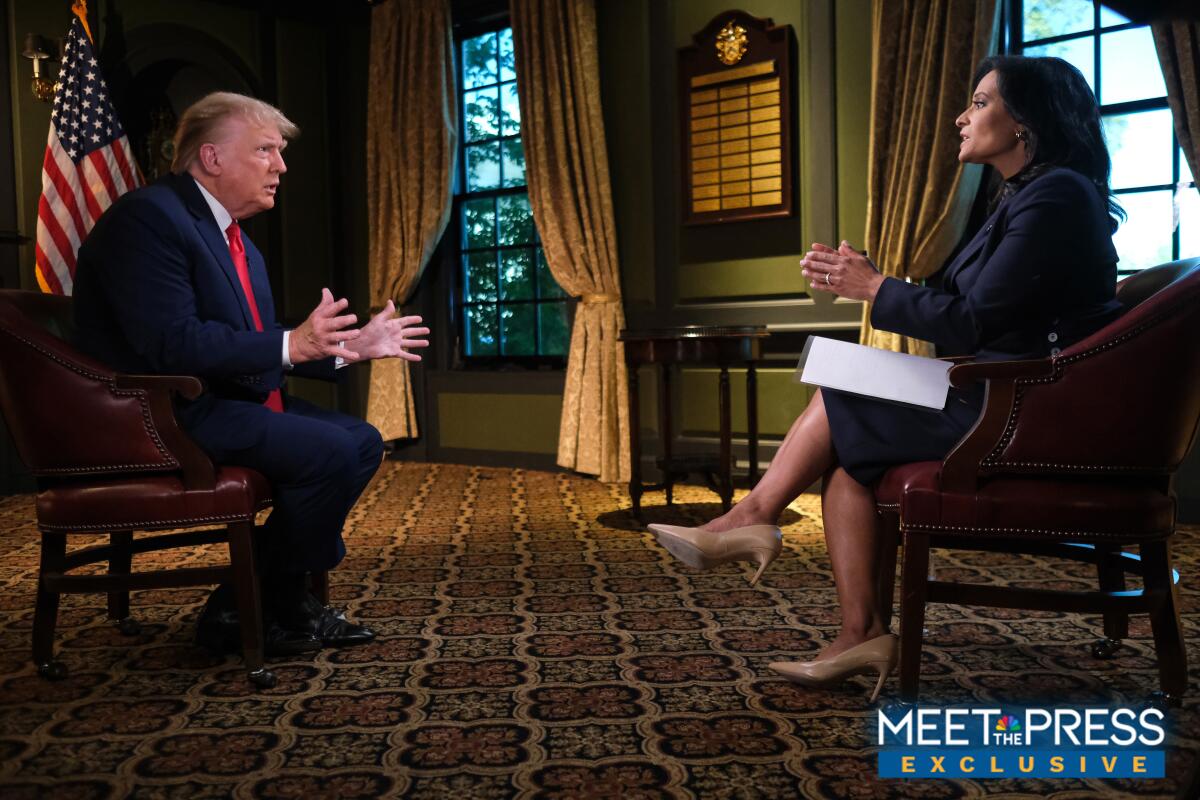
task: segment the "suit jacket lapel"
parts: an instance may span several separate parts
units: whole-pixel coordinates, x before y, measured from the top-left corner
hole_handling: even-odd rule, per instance
[[[1001,210],[999,207],[986,221],[984,225],[958,255],[947,270],[943,285],[951,285],[963,270],[974,263],[979,252],[990,239],[992,230],[999,220],[1001,215]]]
[[[167,178],[176,192],[180,195],[189,211],[193,215],[198,233],[208,248],[229,282],[230,288],[242,313],[243,321],[247,328],[253,330],[254,326],[253,319],[223,232],[218,227],[210,209],[192,178],[187,175],[178,176],[172,175]]]
[[[990,226],[985,226],[968,244],[958,255],[947,271],[945,281],[947,285],[951,284],[966,266],[970,265],[988,238],[987,234],[990,230]]]

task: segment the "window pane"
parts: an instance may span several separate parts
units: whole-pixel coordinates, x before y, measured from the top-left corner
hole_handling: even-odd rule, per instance
[[[467,302],[493,301],[497,300],[496,275],[496,254],[494,250],[485,252],[469,253],[464,255],[464,263],[467,273]]]
[[[520,305],[501,306],[500,312],[502,343],[502,354],[507,355],[537,355],[535,335],[535,320],[536,306],[532,304],[518,304]]]
[[[471,192],[498,188],[500,183],[499,156],[499,141],[486,144],[465,147],[466,192]]]
[[[1170,112],[1167,108],[1146,112],[1108,116],[1103,119],[1104,132],[1113,164],[1111,183],[1113,189],[1172,183],[1171,149],[1173,132]]]
[[[501,144],[503,163],[503,179],[502,183],[504,187],[513,187],[522,186],[526,184],[525,171],[525,163],[521,138],[510,140],[503,140]]]
[[[515,245],[531,243],[533,239],[534,224],[527,195],[511,195],[498,198],[497,202],[499,245]]]
[[[1027,0],[1024,4],[1023,27],[1023,39],[1027,41],[1091,30],[1094,22],[1093,3],[1089,0]]]
[[[515,82],[501,85],[501,104],[502,134],[507,136],[516,134],[520,132],[520,121],[521,123],[517,84]]]
[[[1145,26],[1101,35],[1101,104],[1110,104],[1166,96],[1166,91],[1150,28]]]
[[[544,251],[539,248],[537,252],[537,266],[538,294],[540,298],[558,298],[567,296],[552,276],[545,258]]]
[[[514,57],[513,38],[511,28],[507,28],[499,32],[500,81],[516,80]]]
[[[1179,147],[1178,153],[1180,177],[1180,181],[1185,182],[1193,182],[1193,175],[1183,150]]]
[[[495,246],[495,220],[494,201],[490,198],[464,202],[462,206],[464,237],[464,248],[470,249]]]
[[[1102,5],[1100,13],[1100,21],[1101,27],[1106,27],[1113,26],[1130,22],[1128,18]]]
[[[1094,66],[1094,40],[1091,36],[1036,47],[1024,48],[1023,54],[1029,56],[1051,56],[1061,58],[1072,64],[1080,71],[1090,87],[1095,91]]]
[[[498,355],[497,317],[495,306],[489,305],[482,306],[469,306],[465,308],[464,323],[466,328],[467,356]]]
[[[541,354],[546,355],[566,355],[569,344],[569,333],[567,321],[567,304],[563,302],[538,304],[539,314],[539,330],[541,341]]]
[[[528,249],[501,251],[501,300],[534,300],[534,271],[531,254]]]
[[[1179,258],[1185,258],[1200,256],[1200,191],[1194,188],[1188,188],[1178,193],[1177,198],[1179,209]]]
[[[497,87],[464,93],[464,116],[466,141],[470,142],[497,137],[499,130],[499,91]]]
[[[495,33],[488,33],[462,42],[463,83],[465,89],[497,82],[496,73],[497,68],[496,37]]]
[[[1117,199],[1128,214],[1128,218],[1119,228],[1113,238],[1119,257],[1118,269],[1122,271],[1142,269],[1171,260],[1173,219],[1172,192],[1168,190],[1118,195]]]

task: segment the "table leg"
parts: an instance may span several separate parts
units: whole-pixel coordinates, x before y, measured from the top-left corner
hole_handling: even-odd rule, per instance
[[[659,417],[660,438],[663,461],[663,479],[666,505],[670,506],[673,502],[673,481],[674,475],[671,470],[672,450],[672,433],[671,364],[662,364],[661,369]]]
[[[731,508],[733,491],[732,482],[731,421],[731,408],[728,366],[722,365],[720,370],[719,381],[720,450],[720,457],[719,484],[723,510],[727,511]]]
[[[639,387],[638,370],[635,365],[627,365],[627,378],[629,405],[630,444],[631,467],[629,489],[633,516],[637,521],[642,522],[640,503],[642,492],[641,465]]]
[[[748,487],[752,489],[758,483],[758,432],[757,383],[755,364],[751,362],[747,364],[746,381],[747,416],[748,432]]]

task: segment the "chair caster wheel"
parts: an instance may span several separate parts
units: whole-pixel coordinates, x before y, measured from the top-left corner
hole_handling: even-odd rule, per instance
[[[276,675],[272,672],[263,668],[252,670],[248,673],[248,678],[252,684],[260,688],[269,689],[275,687],[278,682]]]
[[[1122,647],[1122,641],[1107,638],[1097,641],[1092,648],[1092,654],[1095,659],[1107,660],[1113,658],[1118,650]]]
[[[1182,707],[1182,699],[1180,696],[1159,690],[1151,693],[1146,706],[1156,708],[1164,712],[1170,709],[1176,709]]]
[[[45,662],[37,665],[38,675],[46,680],[57,681],[62,680],[68,677],[68,669],[64,663],[56,660]]]
[[[118,621],[117,626],[120,633],[125,636],[129,637],[138,636],[142,631],[140,623],[132,617],[126,617]]]

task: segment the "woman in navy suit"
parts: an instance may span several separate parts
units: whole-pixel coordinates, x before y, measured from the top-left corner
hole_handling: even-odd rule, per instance
[[[935,343],[941,355],[971,355],[977,360],[1046,358],[1100,328],[1120,314],[1114,295],[1117,257],[1110,237],[1123,213],[1113,200],[1108,185],[1110,162],[1093,93],[1077,69],[1057,58],[993,57],[980,64],[970,105],[955,121],[961,133],[959,161],[990,165],[1005,179],[994,209],[983,227],[944,271],[940,289],[883,277],[868,259],[843,242],[837,249],[816,243],[800,263],[812,289],[871,303],[872,326]],[[858,672],[879,671],[876,693],[895,662],[897,643],[880,614],[876,593],[878,534],[872,486],[890,465],[943,458],[976,421],[982,407],[983,387],[952,391],[943,411],[926,411],[828,390],[819,391],[789,431],[771,466],[754,490],[728,513],[699,528],[651,526],[662,544],[684,562],[701,568],[729,560],[752,560],[763,570],[779,551],[778,515],[799,493],[821,477],[824,525],[842,613],[842,631],[812,662],[771,664],[772,668],[799,683],[817,686]]]

